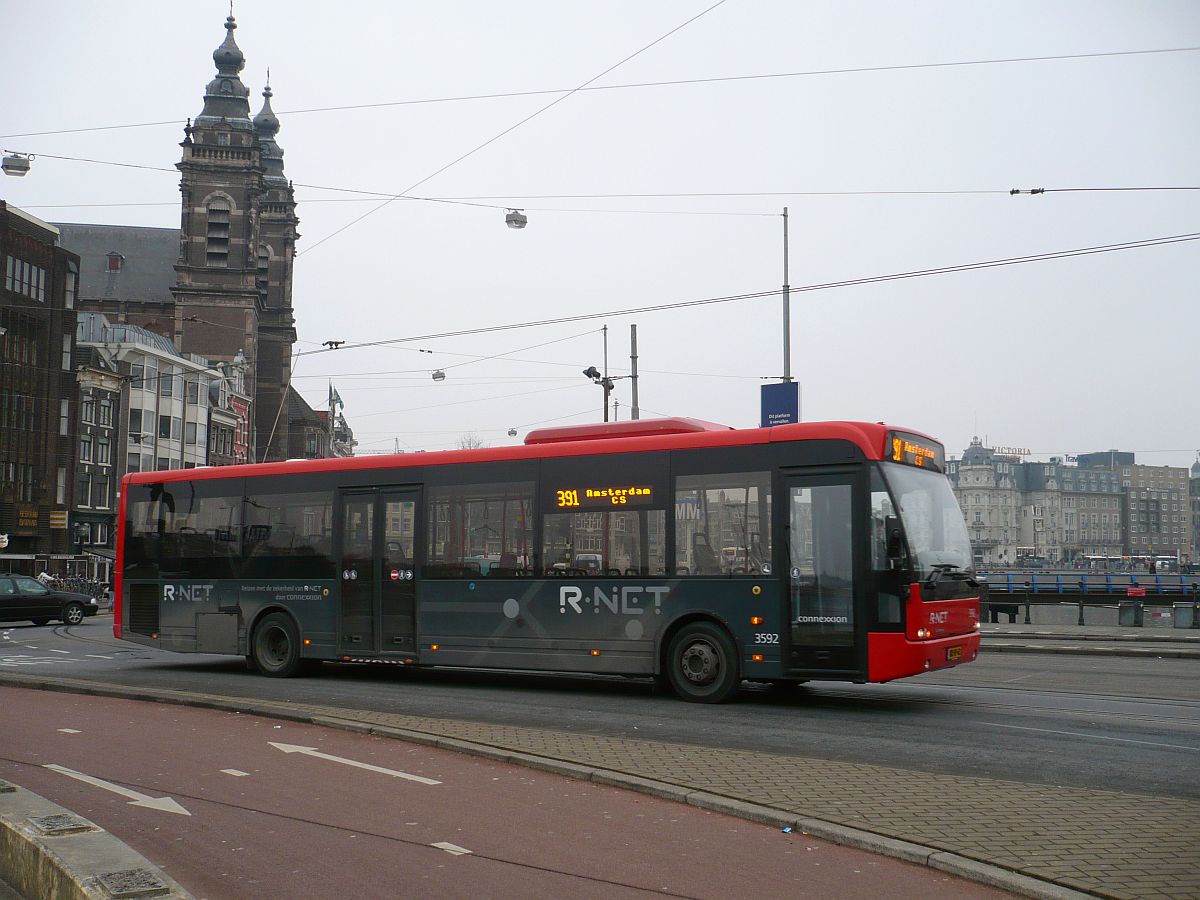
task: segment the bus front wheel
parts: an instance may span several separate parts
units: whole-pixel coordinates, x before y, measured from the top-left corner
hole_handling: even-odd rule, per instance
[[[273,677],[290,677],[299,671],[302,662],[298,629],[293,619],[285,613],[273,612],[264,617],[255,629],[252,645],[252,656],[254,664],[262,674]]]
[[[679,697],[688,702],[717,703],[725,701],[735,692],[740,681],[736,648],[726,632],[717,625],[707,622],[697,622],[685,626],[673,637],[668,650],[667,673],[672,688]]]

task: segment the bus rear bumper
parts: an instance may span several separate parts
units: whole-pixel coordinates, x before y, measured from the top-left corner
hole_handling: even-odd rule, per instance
[[[873,682],[884,682],[899,678],[951,667],[975,660],[978,654],[981,637],[978,632],[921,641],[911,641],[902,633],[868,633],[869,664],[868,681]]]

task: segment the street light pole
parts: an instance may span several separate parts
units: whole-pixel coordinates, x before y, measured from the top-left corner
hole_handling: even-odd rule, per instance
[[[788,207],[783,207],[783,275],[782,298],[783,326],[783,382],[791,382],[790,326],[790,297],[789,270]]]
[[[636,324],[631,324],[631,383],[632,395],[631,420],[640,420],[640,414],[638,388],[638,375],[637,362],[638,358],[637,347],[637,333]]]
[[[608,351],[607,332],[607,325],[602,326],[603,340],[603,380],[602,385],[604,389],[604,408],[603,421],[607,423],[609,420],[609,394],[611,390],[612,383],[608,377],[607,364]]]

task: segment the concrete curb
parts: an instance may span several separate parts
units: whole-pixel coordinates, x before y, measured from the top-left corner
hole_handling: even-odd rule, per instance
[[[392,738],[532,768],[667,799],[783,829],[932,868],[1038,900],[1074,900],[1105,895],[1084,892],[939,848],[905,841],[823,819],[815,818],[614,770],[607,770],[476,742],[397,727],[309,713],[259,701],[243,701],[176,691],[158,691],[121,686],[81,683],[77,686],[68,680],[0,675],[0,683],[15,686],[211,708]]]
[[[117,898],[165,898],[169,900],[191,900],[192,895],[134,850],[100,827],[41,797],[8,782],[0,781],[0,876],[21,895],[33,898],[54,898],[58,900],[113,900]]]

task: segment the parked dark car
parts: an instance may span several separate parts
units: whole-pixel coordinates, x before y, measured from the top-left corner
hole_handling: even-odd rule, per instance
[[[23,575],[0,575],[0,621],[31,621],[36,625],[43,625],[52,620],[59,620],[68,625],[79,625],[85,617],[96,615],[99,608],[94,598],[86,595],[72,592],[55,590],[43,584],[35,578]]]

